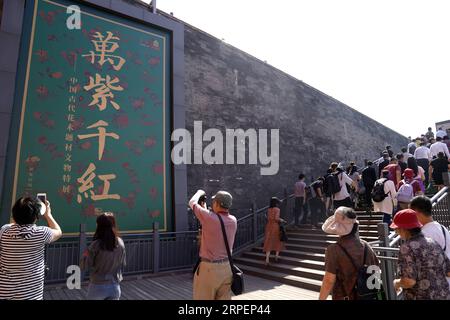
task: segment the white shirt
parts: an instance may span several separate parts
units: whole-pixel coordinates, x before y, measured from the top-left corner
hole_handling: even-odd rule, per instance
[[[421,146],[417,148],[416,149],[414,153],[414,157],[417,159],[426,159],[430,160],[431,158],[430,153],[430,149],[425,146]]]
[[[446,248],[445,253],[450,260],[450,234],[447,228],[446,229],[444,225],[445,239],[441,226],[438,222],[434,221],[426,224],[422,227],[422,232],[425,236],[430,238],[434,240],[443,250],[446,244]],[[447,276],[447,282],[448,280],[450,286],[450,278],[448,277]]]
[[[406,161],[411,157],[413,157],[413,155],[408,152],[404,153],[403,154],[404,158],[404,162],[408,162]]]
[[[347,184],[351,186],[353,182],[353,180],[344,172],[342,172],[342,173],[338,175],[339,182],[341,187],[341,189],[338,193],[334,194],[334,200],[338,201],[343,200],[350,196],[347,190],[346,184]]]
[[[444,136],[448,136],[447,135],[446,131],[442,130],[438,130],[436,133],[436,137],[440,137],[443,138]]]
[[[384,192],[388,195],[383,201],[379,202],[372,201],[374,205],[374,211],[376,212],[380,212],[392,215],[394,207],[395,206],[397,205],[397,198],[396,200],[397,193],[395,187],[394,182],[390,180],[387,180],[384,184]],[[385,179],[386,178],[382,178],[377,180],[377,182],[382,183]]]
[[[439,141],[437,141],[431,145],[430,150],[431,157],[436,156],[437,158],[437,154],[440,152],[444,152],[448,159],[450,159],[450,154],[448,148],[446,144]]]

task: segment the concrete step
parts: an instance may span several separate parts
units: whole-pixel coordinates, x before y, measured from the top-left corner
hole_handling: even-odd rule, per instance
[[[295,266],[312,269],[319,270],[324,270],[324,261],[300,258],[290,257],[282,255],[279,256],[278,262],[274,262],[273,253],[270,258],[270,263],[279,263],[287,265]],[[255,260],[259,260],[264,262],[266,257],[264,253],[259,253],[250,251],[242,254],[242,257]]]
[[[315,230],[308,230],[303,230],[287,231],[287,235],[289,239],[312,239],[333,240],[337,240],[338,236],[325,233],[326,232]],[[376,229],[370,228],[364,228],[359,231],[360,237],[365,238],[365,237],[371,239],[370,241],[378,239],[378,233]]]
[[[333,240],[337,240],[338,238],[338,236],[324,233],[301,233],[291,232],[287,232],[287,235],[289,239],[293,238],[298,239],[302,239],[306,238],[309,239],[321,239],[325,240],[328,239]]]
[[[326,246],[313,246],[309,244],[305,245],[304,244],[300,244],[286,243],[285,245],[287,250],[293,250],[305,252],[324,253],[325,253],[325,250]]]
[[[322,270],[312,269],[283,264],[282,262],[272,263],[265,267],[265,261],[246,258],[243,257],[234,259],[235,263],[242,266],[248,266],[257,268],[262,269],[266,271],[275,271],[275,272],[287,274],[299,277],[322,281],[325,272]]]
[[[282,283],[301,288],[318,292],[320,291],[321,283],[323,283],[319,280],[312,279],[300,277],[280,272],[250,266],[246,265],[236,264],[241,268],[245,274],[247,274]]]
[[[311,246],[327,248],[330,244],[336,243],[337,239],[325,240],[319,239],[299,238],[289,238],[287,242],[286,241],[286,245],[294,244]]]
[[[289,257],[297,259],[304,259],[309,260],[322,261],[322,263],[325,259],[325,252],[322,247],[318,252],[310,252],[307,247],[307,246],[289,246],[284,250],[280,252],[280,257]],[[254,247],[251,252],[259,253],[263,253],[263,248],[262,246],[260,247]],[[307,250],[299,250],[302,247]],[[288,248],[290,247],[294,247],[294,250]]]

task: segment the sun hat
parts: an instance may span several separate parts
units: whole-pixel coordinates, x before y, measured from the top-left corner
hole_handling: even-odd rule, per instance
[[[405,170],[403,174],[405,178],[412,178],[414,177],[414,173],[413,169],[409,168],[405,169]]]
[[[350,234],[352,230],[355,223],[359,223],[356,218],[352,219],[346,216],[343,209],[346,209],[346,207],[340,207],[336,209],[336,210],[333,216],[329,217],[322,226],[322,230],[327,233],[342,236]]]
[[[392,224],[391,222],[390,228],[395,229],[399,228],[404,229],[409,229],[420,228],[423,226],[419,221],[417,217],[417,215],[415,211],[411,209],[405,209],[396,213],[394,217]]]

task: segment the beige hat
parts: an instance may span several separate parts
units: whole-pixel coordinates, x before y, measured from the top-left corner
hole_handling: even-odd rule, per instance
[[[329,217],[322,226],[322,230],[327,233],[342,236],[350,234],[353,228],[354,223],[359,223],[358,220],[348,218],[344,212],[349,209],[345,207],[340,207],[336,209],[336,210],[333,216]]]

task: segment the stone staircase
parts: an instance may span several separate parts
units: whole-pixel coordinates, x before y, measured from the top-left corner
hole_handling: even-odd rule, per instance
[[[243,253],[234,259],[235,263],[247,274],[314,291],[319,292],[324,274],[324,270],[325,250],[328,245],[336,242],[338,236],[325,234],[321,229],[312,229],[310,225],[304,225],[299,228],[288,227],[287,231],[289,239],[286,244],[286,250],[281,252],[278,262],[275,262],[272,254],[269,266],[265,267],[265,255],[263,251],[263,243],[261,242],[250,250]],[[360,237],[368,242],[378,240],[377,231],[377,224],[382,221],[382,215],[374,213],[370,215],[363,211],[357,211],[358,219],[360,223]]]

